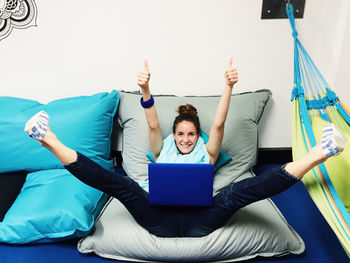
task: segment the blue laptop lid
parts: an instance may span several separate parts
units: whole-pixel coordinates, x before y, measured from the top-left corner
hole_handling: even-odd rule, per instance
[[[149,185],[149,203],[152,205],[166,205],[189,206],[211,206],[213,195],[213,184],[214,166],[211,164],[197,164],[165,163],[151,163],[148,165]]]

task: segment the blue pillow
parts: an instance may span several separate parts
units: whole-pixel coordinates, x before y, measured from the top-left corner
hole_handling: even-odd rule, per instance
[[[119,94],[116,90],[109,93],[105,92],[89,96],[83,96],[56,100],[46,104],[41,104],[37,101],[8,97],[0,97],[0,151],[0,172],[6,172],[18,170],[35,171],[28,174],[22,190],[0,224],[0,242],[13,243],[35,243],[55,241],[84,236],[90,231],[98,214],[106,201],[107,195],[82,183],[67,171],[51,153],[36,141],[25,134],[24,129],[25,122],[38,111],[43,110],[47,111],[50,117],[50,127],[61,141],[66,145],[86,155],[108,170],[115,170],[110,155],[110,138],[112,133],[113,121],[119,102]]]
[[[219,155],[214,165],[214,171],[216,171],[232,159],[233,158],[222,150],[220,150]],[[206,133],[201,130],[200,133],[200,135],[203,139],[205,144],[206,143],[208,142],[209,137]],[[146,155],[150,160],[150,161],[154,163],[155,161],[152,152],[148,152]]]
[[[70,238],[86,236],[93,226],[96,217],[99,213],[107,198],[107,195],[82,183],[72,175],[66,169],[52,169],[28,173],[26,181],[19,195],[5,216],[3,222],[0,223],[0,242],[18,244],[52,242]]]
[[[45,110],[50,115],[50,127],[57,136],[65,145],[86,155],[104,167],[109,169],[113,169],[113,164],[110,158],[110,137],[112,132],[113,118],[117,109],[119,101],[119,93],[115,90],[110,93],[105,92],[96,94],[91,96],[84,96],[61,99],[53,101],[47,104],[42,104],[36,101],[32,100],[10,97],[0,97],[0,164],[0,173],[22,170],[30,171],[63,168],[59,161],[36,141],[25,134],[24,129],[24,125],[29,118],[41,110]]]

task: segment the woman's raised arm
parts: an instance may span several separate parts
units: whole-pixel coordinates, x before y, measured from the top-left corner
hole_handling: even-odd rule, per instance
[[[150,72],[149,71],[148,62],[144,60],[144,70],[139,72],[137,78],[137,83],[141,88],[142,93],[141,104],[144,109],[148,126],[149,139],[151,151],[156,161],[161,151],[162,145],[162,136],[161,129],[159,123],[156,109],[154,105],[154,101],[149,89]]]
[[[222,144],[222,141],[224,133],[224,127],[225,123],[230,102],[231,95],[234,84],[238,82],[238,73],[236,69],[232,67],[232,59],[229,59],[228,66],[225,72],[225,87],[217,108],[215,117],[210,130],[209,139],[206,145],[206,148],[210,157],[210,163],[214,164],[219,154],[220,149]]]

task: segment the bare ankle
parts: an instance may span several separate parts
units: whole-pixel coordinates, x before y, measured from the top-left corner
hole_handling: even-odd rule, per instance
[[[325,162],[328,158],[324,153],[322,150],[322,144],[320,143],[319,142],[316,146],[311,149],[310,153],[315,160],[317,164]]]
[[[48,129],[43,139],[38,142],[42,145],[42,146],[47,148],[50,147],[51,144],[58,140],[58,139],[54,133],[49,129]]]

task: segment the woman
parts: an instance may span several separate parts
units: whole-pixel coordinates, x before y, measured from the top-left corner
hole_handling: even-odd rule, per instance
[[[31,118],[27,123],[25,129],[28,135],[38,140],[40,144],[50,150],[71,173],[83,182],[116,198],[125,206],[138,223],[152,234],[161,237],[199,237],[204,236],[224,225],[237,210],[253,202],[278,194],[293,185],[311,169],[328,158],[341,152],[345,144],[345,139],[337,129],[332,125],[326,127],[322,135],[322,140],[301,159],[273,169],[261,175],[230,184],[222,189],[213,199],[212,207],[185,207],[153,206],[149,205],[147,192],[134,181],[128,177],[106,170],[83,155],[63,145],[51,131],[48,124],[48,115],[44,112],[40,112]],[[216,114],[211,128],[208,142],[205,145],[199,134],[200,127],[198,118],[195,108],[190,105],[179,106],[179,116],[174,120],[173,133],[163,141],[153,98],[149,89],[149,83],[150,75],[147,62],[144,63],[144,70],[138,73],[138,83],[142,90],[141,104],[144,108],[149,128],[149,140],[152,153],[157,162],[185,162],[208,163],[214,164],[218,156],[224,133],[224,127],[233,87],[238,80],[237,70],[231,67],[232,61],[230,58],[225,74],[225,89],[217,108]]]

